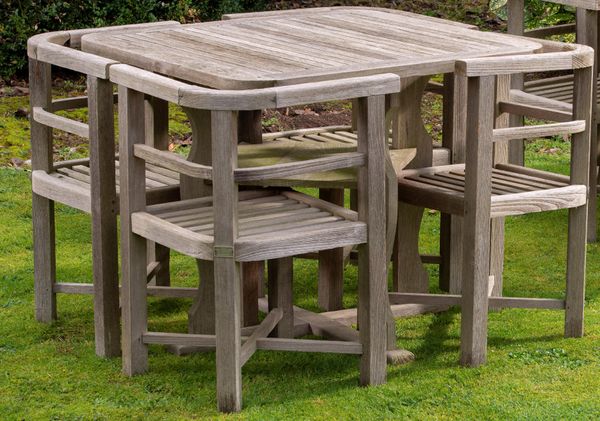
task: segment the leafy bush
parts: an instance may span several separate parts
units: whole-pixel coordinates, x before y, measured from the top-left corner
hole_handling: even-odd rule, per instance
[[[559,4],[547,2],[540,0],[525,0],[525,25],[527,29],[530,29],[567,23],[575,21],[575,8]],[[490,0],[490,9],[498,14],[499,17],[506,19],[506,5],[509,0]]]
[[[264,6],[265,0],[254,1],[248,0],[179,0],[169,1],[147,0],[33,0],[29,1],[11,0],[0,0],[0,78],[5,79],[24,75],[27,67],[26,42],[29,37],[38,33],[61,30],[156,21],[161,20],[175,20],[183,22],[217,20],[225,13],[258,10]]]

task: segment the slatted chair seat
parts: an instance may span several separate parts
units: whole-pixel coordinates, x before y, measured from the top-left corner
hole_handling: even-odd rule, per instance
[[[43,171],[33,171],[32,176],[33,191],[40,195],[88,213],[91,213],[91,192],[90,163],[89,159],[70,160],[54,164],[54,171],[47,173]],[[179,196],[179,174],[175,172],[155,166],[149,165],[146,172],[147,199],[149,203],[157,203],[169,200],[176,200]],[[118,197],[119,191],[119,163],[118,158],[115,162],[116,172],[116,191]]]
[[[266,190],[241,192],[238,207],[238,222],[239,235],[234,246],[236,261],[253,261],[291,256],[308,251],[317,251],[366,241],[366,224],[357,220],[357,213],[339,206],[293,191],[281,191]],[[140,212],[132,214],[132,228],[133,232],[153,241],[159,241],[170,248],[200,259],[213,259],[214,235],[213,204],[212,197],[199,198],[170,203],[148,206],[145,212]]]
[[[586,203],[587,189],[585,185],[570,185],[568,177],[508,164],[498,164],[492,170],[491,218],[578,207]],[[451,165],[404,171],[399,180],[399,195],[402,201],[418,206],[432,207],[446,213],[462,215],[464,211],[465,175],[465,164]]]
[[[245,168],[281,164],[323,157],[334,154],[356,152],[357,148],[357,135],[350,127],[340,126],[327,127],[280,132],[263,135],[263,144],[241,144],[238,148],[239,168]],[[247,183],[255,186],[260,185],[276,187],[348,188],[356,188],[356,171],[352,169],[342,169],[333,171],[304,174]],[[404,169],[416,155],[416,149],[412,148],[389,150],[392,164],[397,174]],[[449,163],[449,151],[445,148],[437,147],[434,156],[435,163],[440,165]]]

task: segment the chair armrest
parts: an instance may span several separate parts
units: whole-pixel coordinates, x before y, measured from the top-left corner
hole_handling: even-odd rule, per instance
[[[214,110],[252,110],[284,107],[324,101],[348,99],[377,95],[381,95],[398,92],[400,88],[400,79],[397,75],[389,74],[384,74],[294,85],[250,90],[218,90],[205,88],[177,81],[148,71],[124,64],[117,64],[110,67],[110,80],[119,85],[187,107]]]
[[[174,171],[189,176],[208,180],[212,180],[212,167],[194,163],[187,160],[181,156],[171,152],[156,149],[151,146],[142,144],[136,144],[134,147],[134,156],[154,165]]]
[[[455,70],[458,75],[470,77],[548,71],[565,70],[592,67],[594,63],[594,51],[591,47],[575,44],[562,43],[544,40],[539,40],[543,47],[538,53],[523,55],[476,58],[457,61]]]

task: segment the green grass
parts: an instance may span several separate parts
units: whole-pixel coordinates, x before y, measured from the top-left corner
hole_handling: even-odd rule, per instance
[[[416,353],[416,362],[388,369],[388,384],[373,388],[358,388],[358,358],[350,356],[266,352],[260,350],[243,368],[244,411],[238,415],[226,416],[216,413],[214,353],[177,358],[159,347],[151,347],[149,373],[129,379],[120,373],[120,359],[100,359],[94,355],[92,302],[89,296],[58,295],[59,320],[50,326],[34,321],[31,230],[30,183],[27,171],[0,168],[0,419],[169,419],[214,418],[272,419],[600,419],[600,250],[597,244],[588,247],[588,281],[586,297],[586,336],[581,339],[563,339],[563,311],[505,310],[489,314],[489,364],[476,370],[458,367],[460,315],[457,311],[409,318],[397,321],[398,345]],[[511,218],[507,221],[505,292],[507,296],[563,297],[566,253],[566,211]],[[89,282],[92,276],[89,216],[58,204],[57,209],[57,279],[69,282]],[[568,142],[557,139],[529,143],[526,157],[530,165],[565,173],[568,169]],[[150,328],[184,332],[189,300],[150,299]],[[316,310],[316,262],[295,261],[295,304]],[[174,285],[194,286],[198,280],[193,260],[176,254],[172,262]],[[0,114],[0,130],[3,146],[26,141],[26,121],[22,127],[5,114]],[[439,213],[425,213],[423,228],[423,252],[434,253],[438,247]],[[346,273],[345,306],[356,305],[356,269],[350,266]],[[184,117],[179,113],[174,115],[173,131],[185,133]],[[437,278],[437,267],[429,266],[433,287]]]

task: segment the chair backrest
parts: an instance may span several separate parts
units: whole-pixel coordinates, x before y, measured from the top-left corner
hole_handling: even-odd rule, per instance
[[[477,58],[456,62],[456,76],[467,80],[468,91],[466,149],[467,153],[466,168],[481,163],[481,155],[490,156],[485,160],[491,167],[493,160],[493,143],[554,135],[567,134],[573,135],[571,146],[571,184],[587,184],[589,174],[588,167],[589,160],[594,54],[594,50],[586,46],[543,41],[543,50],[537,54],[507,57]],[[533,116],[540,119],[539,107],[511,104],[507,82],[503,84],[504,94],[495,92],[496,86],[494,79],[514,74],[533,72],[559,71],[560,70],[574,70],[573,96],[574,100],[571,116],[567,113],[547,110],[546,118],[560,122],[531,126],[500,128],[494,129],[494,119],[497,113],[512,113],[524,116],[532,116],[530,112],[539,113]]]

